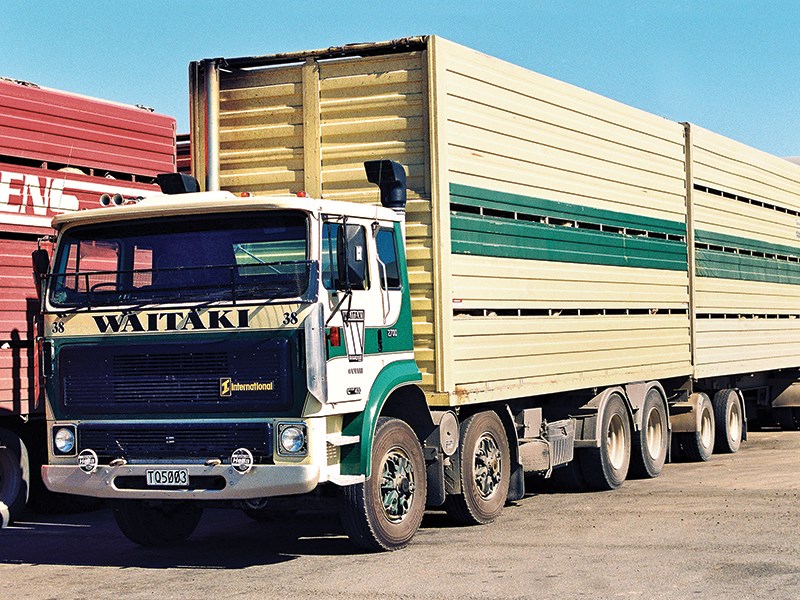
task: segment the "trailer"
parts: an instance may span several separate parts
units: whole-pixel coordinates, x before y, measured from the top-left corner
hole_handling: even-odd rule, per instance
[[[39,87],[32,83],[0,78],[0,525],[7,524],[26,502],[43,489],[38,472],[47,455],[45,436],[43,401],[39,396],[34,345],[39,332],[35,320],[39,307],[29,261],[39,238],[54,233],[50,225],[53,216],[96,206],[104,193],[109,201],[123,202],[125,198],[137,198],[154,192],[154,175],[175,169],[174,120],[151,111]]]
[[[227,502],[260,519],[293,498],[302,506],[310,494],[337,494],[343,526],[355,544],[373,550],[401,548],[412,539],[426,506],[443,506],[458,523],[481,524],[496,520],[506,502],[524,497],[525,474],[556,475],[586,490],[615,490],[628,476],[657,477],[670,456],[705,462],[715,452],[735,452],[746,435],[748,418],[776,409],[788,425],[797,426],[798,312],[800,173],[798,166],[686,123],[672,122],[460,46],[437,35],[276,55],[205,60],[190,64],[192,164],[198,177],[161,178],[163,196],[119,208],[55,217],[59,238],[51,271],[41,269],[47,350],[50,459],[42,471],[51,490],[117,499],[115,515],[124,534],[141,545],[167,544],[190,536],[204,507]],[[82,270],[74,260],[84,244],[106,248],[101,262]]]

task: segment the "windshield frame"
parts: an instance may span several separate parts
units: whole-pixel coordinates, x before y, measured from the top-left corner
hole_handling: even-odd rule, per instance
[[[55,312],[160,305],[238,304],[245,302],[315,302],[318,294],[319,262],[312,259],[312,215],[306,210],[284,207],[273,209],[254,207],[250,210],[185,214],[76,224],[64,229],[59,236],[51,271],[46,278],[45,297],[49,308]],[[93,239],[119,241],[131,252],[136,243],[144,239],[165,239],[171,235],[204,236],[204,250],[206,237],[217,231],[223,243],[225,232],[241,231],[246,234],[269,229],[269,223],[284,219],[283,231],[301,225],[304,238],[304,259],[300,260],[265,262],[246,250],[240,255],[239,250],[245,245],[262,241],[248,238],[232,240],[230,264],[182,265],[157,268],[153,258],[151,268],[120,268],[120,262],[127,259],[127,267],[135,266],[130,259],[117,255],[115,270],[104,269],[68,270],[68,251],[84,241]],[[163,283],[156,287],[152,286],[157,273],[171,273],[191,280],[194,272],[210,281],[215,273],[219,280],[212,284],[175,286]],[[94,289],[89,282],[92,275],[114,277],[101,287],[114,287],[111,291]],[[285,279],[294,277],[296,285],[281,287],[273,281],[270,286],[268,269],[274,270],[275,280],[279,274]],[[150,274],[150,290],[134,286],[134,277]],[[67,299],[63,293],[69,280],[73,280],[72,298]],[[239,262],[239,257],[248,255],[255,260]],[[245,279],[248,269],[254,277],[252,282]],[[132,230],[146,233],[139,235],[123,233]],[[300,236],[290,237],[285,241],[300,240]],[[130,288],[125,288],[124,280],[130,281]],[[253,268],[264,272],[252,273]],[[84,290],[79,286],[85,280]]]

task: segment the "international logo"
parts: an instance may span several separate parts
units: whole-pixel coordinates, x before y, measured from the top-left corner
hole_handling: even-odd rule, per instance
[[[219,397],[231,397],[234,392],[238,393],[242,392],[246,393],[257,392],[270,392],[274,391],[275,387],[274,381],[266,381],[244,382],[233,381],[232,378],[220,378],[219,389]]]

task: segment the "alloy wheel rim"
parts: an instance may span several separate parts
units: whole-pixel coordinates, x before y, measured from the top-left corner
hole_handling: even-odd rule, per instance
[[[476,450],[474,458],[474,479],[479,495],[485,500],[490,498],[499,488],[502,470],[502,456],[497,442],[493,436],[487,432],[480,437],[476,445]]]
[[[409,512],[414,498],[415,487],[413,466],[407,454],[401,448],[393,448],[386,453],[381,469],[380,492],[384,514],[389,521],[397,523],[403,520]]]

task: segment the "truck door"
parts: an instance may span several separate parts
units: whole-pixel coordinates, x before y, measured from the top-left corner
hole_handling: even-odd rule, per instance
[[[380,368],[375,359],[372,340],[374,329],[382,319],[381,294],[374,281],[374,273],[369,263],[374,262],[374,251],[371,247],[369,224],[358,220],[338,218],[324,221],[322,228],[321,260],[322,284],[328,295],[326,318],[328,345],[328,375],[329,395],[336,402],[365,400],[368,394],[373,380]]]

